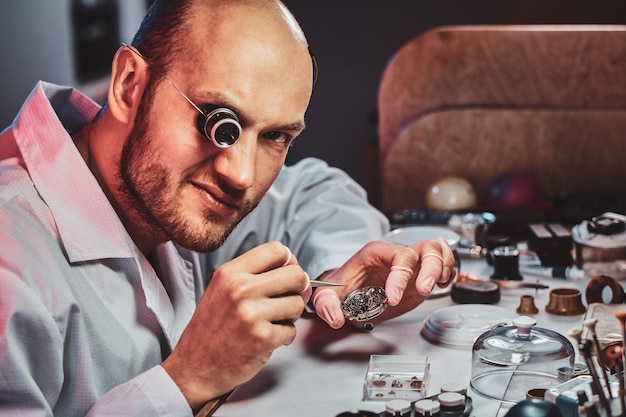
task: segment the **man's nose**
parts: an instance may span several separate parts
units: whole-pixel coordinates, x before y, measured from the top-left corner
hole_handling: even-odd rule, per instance
[[[229,185],[236,189],[241,190],[249,188],[253,185],[256,162],[257,150],[257,137],[253,134],[244,131],[239,140],[232,146],[219,151],[215,159],[215,170]]]

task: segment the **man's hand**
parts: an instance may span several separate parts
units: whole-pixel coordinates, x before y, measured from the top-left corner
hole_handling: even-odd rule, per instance
[[[333,328],[344,326],[345,320],[340,304],[342,299],[354,289],[366,286],[377,286],[385,288],[389,306],[384,313],[373,321],[377,322],[397,316],[413,309],[425,300],[435,286],[444,287],[450,284],[456,276],[455,261],[454,254],[445,240],[441,238],[418,242],[408,247],[393,244],[381,241],[371,242],[364,247],[341,267],[324,275],[322,279],[347,283],[347,287],[337,288],[321,288],[316,290],[312,300],[317,314]]]
[[[269,359],[274,350],[280,346],[290,344],[296,336],[294,322],[300,317],[311,294],[309,279],[287,247],[277,242],[271,242],[259,246],[223,265],[216,270],[189,323],[172,353],[163,363],[164,368],[180,388],[195,412],[206,402],[230,391],[253,377]]]

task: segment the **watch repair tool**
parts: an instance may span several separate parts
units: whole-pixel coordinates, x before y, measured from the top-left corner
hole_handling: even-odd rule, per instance
[[[466,281],[453,283],[450,293],[452,301],[459,304],[496,304],[500,299],[500,286],[494,281]]]
[[[387,297],[384,288],[372,286],[357,289],[349,293],[342,301],[341,307],[345,317],[349,320],[364,321],[363,329],[370,331],[374,328],[374,324],[369,321],[383,313],[387,306]]]
[[[624,391],[626,387],[626,311],[620,311],[615,313],[615,317],[619,320],[621,326],[622,342],[622,373],[619,379],[619,396],[621,399],[621,410],[622,416],[626,415],[626,403],[625,398]]]
[[[613,374],[617,375],[621,375],[622,371],[622,344],[621,340],[617,340],[604,344],[601,350],[600,354],[602,358],[606,370]]]
[[[601,216],[594,217],[588,222],[587,227],[588,231],[591,233],[606,235],[611,235],[621,233],[626,230],[626,223],[619,219],[612,217],[604,215],[599,215]]]
[[[602,373],[603,378],[605,382],[606,387],[608,387],[608,397],[611,398],[613,397],[608,376],[601,352],[600,344],[595,330],[598,320],[597,318],[591,318],[583,321],[583,325],[587,328],[592,338],[594,348],[596,352],[596,357]]]
[[[323,281],[311,279],[310,282],[312,288],[323,287],[348,286],[347,285],[347,284],[339,282],[329,281]]]
[[[494,249],[492,254],[493,260],[494,271],[491,277],[492,279],[509,280],[522,280],[522,276],[519,272],[519,250],[514,246],[501,246]]]
[[[605,297],[608,299],[605,294],[610,290],[610,300],[608,300],[608,304],[623,304],[626,300],[626,294],[620,283],[612,277],[605,275],[599,275],[594,277],[588,282],[585,293],[587,304],[589,305],[593,303],[605,303]]]
[[[534,302],[534,296],[526,294],[520,297],[520,303],[516,310],[518,314],[527,316],[537,314],[539,311]]]
[[[591,389],[593,394],[599,396],[600,403],[604,410],[610,415],[611,413],[611,407],[605,394],[596,371],[595,365],[593,363],[591,350],[592,346],[592,342],[589,340],[584,340],[579,346],[579,350],[584,358],[588,368],[590,374],[592,378],[591,385]]]
[[[626,232],[623,228],[626,223],[626,216],[615,213],[608,212],[592,221],[584,221],[572,228],[572,237],[575,247],[575,266],[583,271],[587,276],[592,277],[599,275],[607,275],[619,280],[626,278]]]
[[[570,316],[579,315],[585,313],[586,308],[582,302],[581,294],[579,290],[572,288],[555,288],[550,291],[549,301],[545,308],[545,311],[550,314],[565,316]]]

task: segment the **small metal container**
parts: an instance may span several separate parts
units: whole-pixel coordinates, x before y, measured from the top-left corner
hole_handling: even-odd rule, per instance
[[[609,229],[605,231],[597,228],[591,227],[592,221],[585,221],[573,227],[572,236],[575,246],[575,260],[576,266],[584,271],[587,276],[607,275],[617,279],[622,279],[626,278],[626,231],[619,231],[620,229],[614,231]],[[614,219],[615,221],[626,222],[626,217],[615,213],[604,213],[604,218]]]

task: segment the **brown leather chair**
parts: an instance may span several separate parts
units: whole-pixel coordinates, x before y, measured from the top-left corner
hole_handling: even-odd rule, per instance
[[[471,181],[480,197],[484,197],[492,180],[505,171],[524,171],[535,177],[546,199],[586,192],[626,191],[626,26],[533,26],[453,26],[436,28],[412,39],[398,51],[388,65],[381,79],[378,98],[379,136],[380,207],[386,214],[408,208],[425,208],[425,194],[433,182],[447,174],[459,175]]]

